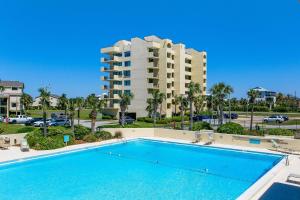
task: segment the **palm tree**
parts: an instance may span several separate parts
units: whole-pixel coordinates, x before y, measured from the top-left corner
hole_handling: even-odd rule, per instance
[[[152,117],[151,116],[153,112],[153,99],[147,99],[147,106],[145,110],[148,112],[148,117]]]
[[[250,126],[250,130],[252,130],[253,126],[253,119],[254,109],[254,105],[256,101],[256,99],[259,95],[259,91],[252,89],[250,90],[249,90],[247,94],[249,99],[249,103],[251,104],[251,115]]]
[[[175,110],[174,108],[174,114],[176,117],[177,113],[177,107],[179,104],[179,100],[177,99],[179,99],[177,95],[174,96],[174,101],[172,102],[174,106]]]
[[[20,100],[22,105],[24,106],[25,114],[26,116],[26,112],[30,107],[33,102],[33,99],[29,94],[23,93]]]
[[[68,106],[69,104],[68,108],[69,112],[69,117],[71,121],[71,128],[74,135],[74,121],[75,111],[76,103],[76,99],[72,98],[71,97],[68,101]]]
[[[87,105],[92,109],[89,115],[89,116],[91,120],[91,127],[92,133],[95,133],[95,127],[98,111],[97,113],[98,103],[99,99],[97,98],[95,94],[92,94],[88,96],[86,100],[87,101]]]
[[[165,98],[165,94],[164,93],[160,93],[159,90],[156,90],[151,93],[152,95],[152,99],[150,100],[152,103],[152,110],[153,124],[154,128],[156,126],[157,110],[159,106],[159,104],[160,106]],[[160,108],[160,117],[161,115],[162,105]]]
[[[77,116],[77,123],[79,126],[80,122],[80,113],[84,105],[84,98],[82,97],[78,97],[76,98],[76,102]]]
[[[119,104],[120,104],[121,116],[121,124],[123,128],[125,124],[125,112],[130,104],[130,102],[133,98],[135,96],[131,93],[127,94],[127,93],[125,94],[119,94],[120,99]]]
[[[188,105],[188,101],[186,97],[183,96],[185,95],[181,95],[177,97],[178,99],[179,105],[180,105],[179,107],[181,119],[181,128],[183,131],[184,127],[184,113]]]
[[[197,114],[201,114],[200,113],[203,109],[203,108],[205,105],[205,97],[201,95],[197,95],[199,96],[196,96],[194,100],[195,111]]]
[[[4,86],[0,85],[0,92],[1,94],[4,90],[5,89]],[[1,115],[1,98],[0,100],[0,117]],[[0,81],[1,81],[1,80],[0,79]]]
[[[223,115],[225,100],[232,92],[233,94],[233,89],[230,85],[226,85],[226,84],[222,82],[214,85],[213,86],[210,90],[213,99],[213,103],[216,104],[217,109],[218,113],[219,121],[219,125],[221,125],[223,124],[223,120],[224,114]]]
[[[190,121],[189,130],[192,130],[193,124],[193,103],[195,99],[196,95],[197,94],[201,93],[200,84],[198,83],[190,82],[188,86],[187,100],[189,101],[190,117]]]
[[[58,105],[61,110],[64,110],[65,114],[66,115],[67,115],[68,103],[69,102],[66,94],[63,93],[60,97],[59,96],[58,102],[59,100]]]
[[[274,99],[272,98],[266,98],[266,103],[267,103],[269,107],[269,111],[271,111],[274,103]]]
[[[40,103],[42,108],[43,116],[43,132],[45,137],[47,134],[47,124],[46,126],[47,108],[49,107],[50,103],[50,94],[51,96],[50,90],[49,92],[47,88],[41,88],[38,90],[40,94]]]
[[[158,101],[160,105],[160,116],[159,117],[161,121],[162,115],[162,106],[163,102],[166,98],[166,95],[163,93],[159,93],[159,97]]]

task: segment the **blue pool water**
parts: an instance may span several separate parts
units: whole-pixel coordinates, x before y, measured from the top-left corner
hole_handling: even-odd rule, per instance
[[[218,148],[179,144],[140,139],[125,143],[115,144],[87,150],[49,157],[36,159],[10,164],[0,164],[0,199],[7,200],[13,199],[18,200],[67,200],[130,199],[160,199],[164,200],[173,199],[223,199],[235,199],[282,159],[281,155],[237,151]]]

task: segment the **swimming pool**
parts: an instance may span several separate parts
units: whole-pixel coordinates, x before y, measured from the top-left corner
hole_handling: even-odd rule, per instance
[[[27,160],[10,164],[0,164],[0,199],[9,199],[22,200],[26,199],[45,200],[62,199],[67,200],[127,199],[235,199],[239,196],[282,159],[281,155],[247,152],[218,148],[157,141],[153,140],[138,139],[134,140],[71,153],[48,157]]]

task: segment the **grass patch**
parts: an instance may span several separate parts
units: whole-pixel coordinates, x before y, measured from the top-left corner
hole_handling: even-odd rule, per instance
[[[300,113],[288,113],[272,112],[254,112],[254,116],[264,116],[277,115],[281,114],[286,115],[290,117],[300,117]],[[247,112],[243,112],[237,111],[238,112],[232,111],[233,112],[234,112],[242,116],[248,115],[247,114]],[[249,110],[248,114],[249,118],[251,116],[251,112]]]
[[[266,124],[265,122],[261,124],[266,125],[275,125],[279,126],[284,125],[300,125],[300,120],[290,120],[280,123],[273,122],[267,123]]]
[[[153,123],[142,122],[140,121],[136,121],[135,123],[131,124],[127,124],[123,127],[119,124],[111,124],[99,126],[98,128],[153,128]],[[167,125],[165,124],[156,124],[156,127],[164,127]]]
[[[2,133],[0,133],[1,134],[14,134],[23,132],[28,131],[24,128],[26,127],[23,125],[16,124],[12,124],[0,123],[0,129],[3,130]],[[23,130],[25,131],[22,131]]]
[[[91,111],[91,109],[83,109],[82,111],[81,109],[80,115],[80,119],[83,120],[89,120],[90,118],[89,119],[89,114]],[[28,110],[27,113],[29,116],[34,117],[42,117],[42,110]],[[64,110],[48,110],[47,113],[47,117],[49,117],[50,119],[51,113],[55,113],[60,112],[64,113]],[[77,111],[75,114],[75,119],[77,119]]]

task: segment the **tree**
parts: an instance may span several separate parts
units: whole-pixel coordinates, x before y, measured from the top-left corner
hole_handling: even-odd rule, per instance
[[[0,92],[1,94],[4,90],[5,89],[4,86],[0,85]],[[1,114],[1,98],[0,100],[0,116]],[[0,81],[1,81],[1,80],[0,79]],[[7,117],[8,117],[8,116],[7,115]]]
[[[80,113],[84,105],[84,98],[82,97],[78,97],[76,98],[76,102],[77,116],[77,123],[79,126],[80,122]]]
[[[162,105],[161,105],[164,99],[165,99],[165,95],[164,93],[160,93],[159,90],[156,90],[151,93],[152,95],[152,99],[150,100],[152,103],[152,110],[153,124],[154,128],[156,126],[157,110],[160,104],[160,117],[161,115]]]
[[[69,118],[71,123],[71,128],[74,135],[74,121],[75,111],[76,103],[76,99],[72,98],[71,97],[68,101]]]
[[[91,127],[92,133],[95,133],[95,126],[98,112],[97,111],[99,99],[98,98],[95,94],[92,94],[88,96],[86,100],[87,101],[87,105],[92,109],[89,115],[89,117],[91,120]]]
[[[271,111],[274,103],[274,99],[270,97],[266,98],[266,103],[267,103],[269,107],[269,111]]]
[[[151,116],[153,112],[153,99],[147,99],[146,103],[147,101],[147,106],[145,110],[148,112],[148,117],[152,117]]]
[[[59,109],[64,110],[64,114],[67,115],[68,105],[69,102],[66,94],[63,93],[59,98],[58,101],[58,105]]]
[[[43,132],[45,137],[47,134],[47,126],[46,122],[47,114],[47,110],[50,104],[50,94],[51,96],[50,90],[49,92],[47,88],[41,88],[38,90],[40,94],[40,103],[42,108],[43,116]]]
[[[33,99],[29,94],[23,93],[20,100],[22,105],[24,106],[25,114],[26,116],[26,111],[29,109],[33,102]]]
[[[128,93],[124,94],[126,93],[122,94],[119,94],[120,99],[119,101],[121,113],[121,124],[123,128],[125,124],[125,113],[128,107],[129,104],[130,106],[130,102],[134,97],[135,96],[131,93],[127,94]]]
[[[187,99],[189,101],[190,117],[190,121],[189,130],[192,130],[193,124],[193,105],[195,98],[197,94],[201,93],[200,85],[199,83],[195,83],[192,81],[188,84],[188,88]]]
[[[218,114],[219,124],[220,125],[222,125],[223,124],[224,110],[225,99],[232,93],[233,93],[233,89],[230,85],[226,85],[226,84],[222,82],[214,85],[213,86],[210,90],[211,94],[212,94],[213,102],[216,105]]]
[[[179,104],[178,97],[176,94],[174,97],[174,101],[171,103],[173,104],[175,109],[174,110],[175,117],[177,114],[177,107]]]
[[[181,129],[184,129],[184,113],[186,109],[188,106],[188,101],[186,97],[183,96],[185,95],[181,95],[177,97],[178,99],[179,105],[180,105],[179,107],[181,119]]]
[[[202,111],[205,104],[205,97],[201,95],[197,95],[199,96],[196,96],[194,100],[195,112],[198,114],[200,114],[201,110]]]
[[[163,102],[166,98],[166,95],[163,93],[159,93],[159,97],[158,101],[160,106],[160,113],[159,118],[161,121],[162,115],[162,106]]]
[[[253,121],[254,107],[256,100],[256,99],[259,95],[259,91],[252,89],[250,90],[249,90],[247,94],[249,99],[249,103],[251,104],[251,115],[250,126],[250,130],[252,130],[253,126]]]

